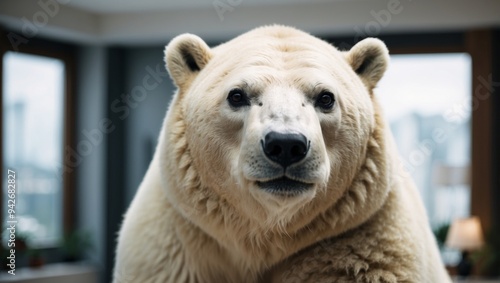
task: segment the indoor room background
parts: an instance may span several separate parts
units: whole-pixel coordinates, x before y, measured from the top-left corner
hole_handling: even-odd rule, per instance
[[[2,192],[0,196],[2,235],[0,282],[110,282],[117,234],[122,218],[136,191],[152,158],[166,111],[175,90],[164,65],[164,47],[173,37],[186,32],[198,35],[212,47],[255,27],[277,23],[297,27],[323,39],[345,51],[365,37],[378,37],[385,42],[391,52],[391,64],[375,92],[383,108],[401,155],[400,163],[413,177],[419,189],[445,263],[452,273],[460,258],[462,249],[446,245],[446,232],[457,219],[476,219],[481,224],[482,248],[477,254],[480,263],[474,271],[477,276],[500,276],[500,234],[495,230],[500,228],[500,152],[496,146],[500,143],[500,2],[488,0],[469,1],[461,0],[418,1],[414,0],[293,0],[191,0],[187,1],[79,0],[5,0],[0,2],[0,110]],[[8,274],[9,217],[14,210],[17,222],[16,278]],[[16,205],[10,206],[9,181],[15,173]]]

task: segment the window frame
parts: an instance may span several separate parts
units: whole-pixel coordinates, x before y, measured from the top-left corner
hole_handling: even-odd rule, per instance
[[[65,70],[65,78],[63,110],[63,147],[61,148],[62,154],[62,200],[62,223],[63,237],[75,229],[75,200],[74,196],[75,192],[75,169],[68,173],[65,169],[66,163],[68,156],[65,149],[69,147],[74,149],[75,143],[75,135],[74,131],[76,124],[76,116],[74,104],[74,89],[75,73],[74,54],[73,47],[69,45],[55,43],[48,41],[35,38],[31,38],[28,43],[19,46],[15,50],[6,37],[10,31],[0,29],[0,109],[3,109],[3,59],[6,52],[10,51],[42,56],[58,59],[63,62]],[[0,171],[3,179],[5,169],[3,162],[3,121],[0,125]],[[0,196],[0,219],[4,221],[3,214],[4,210],[3,205],[4,198],[3,193]],[[60,245],[37,248],[39,250],[49,250],[55,248],[60,248]],[[50,255],[49,258],[54,258]]]

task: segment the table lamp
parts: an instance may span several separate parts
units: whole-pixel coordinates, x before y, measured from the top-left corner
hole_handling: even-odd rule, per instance
[[[458,219],[454,220],[447,235],[445,243],[448,247],[457,249],[462,251],[462,258],[457,267],[457,272],[459,276],[466,277],[470,275],[472,268],[472,263],[469,257],[469,252],[480,248],[484,242],[480,222],[478,217],[472,217],[468,218]]]

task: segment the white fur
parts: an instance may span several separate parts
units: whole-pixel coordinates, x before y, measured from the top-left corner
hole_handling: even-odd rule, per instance
[[[445,283],[450,281],[441,262],[424,210],[412,181],[402,169],[396,166],[397,154],[387,127],[372,91],[388,65],[388,53],[384,44],[375,38],[359,42],[350,52],[340,52],[329,44],[296,29],[280,26],[257,28],[211,50],[200,38],[193,35],[182,35],[171,41],[166,50],[167,68],[179,90],[169,108],[154,158],[125,217],[118,241],[114,282],[428,282]],[[311,146],[305,158],[285,170],[265,157],[260,143],[269,131],[304,134]],[[257,184],[275,178],[281,171],[293,180],[311,184],[313,188],[293,197],[285,197],[262,190]],[[234,109],[227,102],[228,93],[235,88],[244,89],[251,98],[251,106]],[[315,99],[322,90],[335,94],[335,103],[332,111],[323,111],[315,105]]]

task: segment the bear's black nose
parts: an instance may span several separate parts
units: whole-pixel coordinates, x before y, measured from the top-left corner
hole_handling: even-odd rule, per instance
[[[261,141],[264,152],[269,159],[279,164],[284,167],[286,167],[301,160],[305,157],[307,153],[309,148],[307,139],[304,135],[300,134],[292,134],[290,133],[286,134],[275,132],[271,132],[265,135],[265,139]]]

